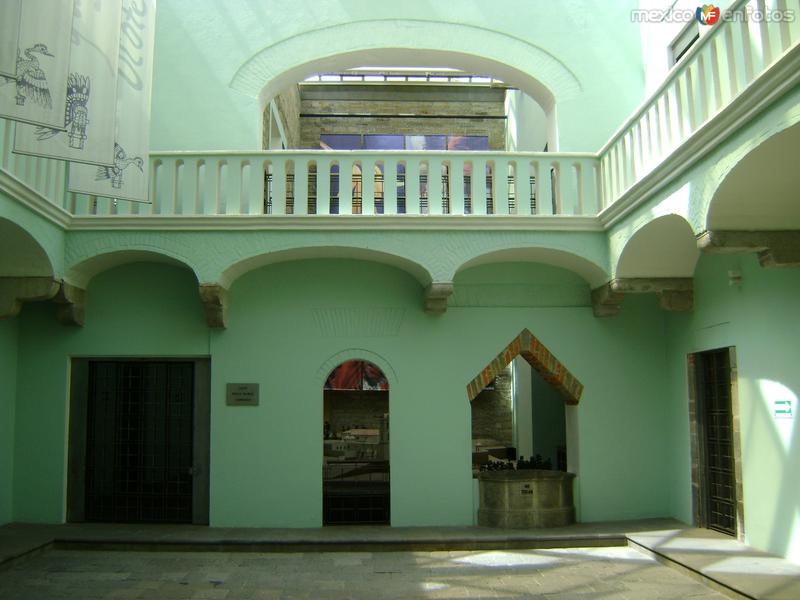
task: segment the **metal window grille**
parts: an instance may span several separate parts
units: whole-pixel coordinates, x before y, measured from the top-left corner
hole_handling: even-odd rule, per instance
[[[363,204],[363,187],[362,174],[354,172],[352,175],[351,193],[352,205],[352,214],[362,214]]]
[[[286,197],[285,214],[294,214],[294,202],[295,198],[294,189],[295,188],[294,183],[295,181],[294,174],[286,173],[286,184],[285,189]]]
[[[316,214],[317,210],[317,176],[316,167],[312,165],[309,169],[308,176],[308,205],[307,210],[308,214]]]
[[[420,174],[419,178],[420,194],[420,214],[428,214],[429,210],[428,199],[428,176],[426,175]]]
[[[443,214],[450,214],[450,184],[449,171],[446,170],[442,175],[442,210]]]
[[[331,170],[330,175],[330,203],[329,214],[339,214],[339,173]]]
[[[405,173],[398,170],[397,175],[397,214],[406,214],[406,178]]]
[[[384,214],[385,210],[384,201],[385,196],[384,187],[384,176],[382,172],[376,172],[374,178],[375,183],[374,186],[374,196],[375,214]]]
[[[272,214],[272,174],[265,171],[264,178],[264,197],[263,214]]]
[[[493,214],[494,212],[493,182],[493,176],[492,171],[488,171],[486,175],[486,214]]]

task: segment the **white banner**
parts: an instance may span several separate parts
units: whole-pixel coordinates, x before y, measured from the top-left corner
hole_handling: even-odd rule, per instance
[[[16,35],[17,43],[15,51],[15,79],[0,77],[0,117],[55,128],[64,128],[64,108],[67,92],[67,79],[71,47],[71,30],[66,24],[71,23],[73,16],[73,0],[26,0],[21,3]]]
[[[0,78],[10,78],[15,79],[17,55],[17,49],[20,9],[21,0],[2,0],[0,3]]]
[[[156,0],[123,0],[123,12],[120,41],[115,154],[113,167],[93,167],[77,164],[70,164],[69,177],[69,190],[74,192],[148,203],[149,129]]]
[[[115,108],[116,107],[121,5],[120,0],[75,0],[74,17],[72,21],[72,41],[66,99],[62,107],[63,127],[59,129],[20,124],[16,129],[14,152],[19,153],[94,164],[113,164]]]

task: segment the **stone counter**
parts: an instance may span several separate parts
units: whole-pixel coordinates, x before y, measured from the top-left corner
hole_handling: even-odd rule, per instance
[[[544,470],[483,471],[479,475],[480,497],[480,507],[478,513],[478,524],[482,526],[512,528],[538,528],[563,526],[575,523],[575,512],[573,496],[573,483],[575,475],[571,473]]]

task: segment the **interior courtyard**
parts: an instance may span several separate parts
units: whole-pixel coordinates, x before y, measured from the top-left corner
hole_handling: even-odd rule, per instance
[[[388,587],[387,596],[494,597],[643,597],[638,572],[622,587],[604,589],[602,580],[639,566],[662,585],[659,561],[686,561],[697,534],[703,553],[723,546],[782,566],[765,569],[790,581],[752,590],[691,562],[688,570],[724,583],[696,591],[690,578],[673,585],[674,598],[696,593],[790,598],[800,574],[800,451],[797,299],[800,293],[800,0],[724,0],[716,24],[704,22],[696,5],[683,0],[539,2],[408,1],[402,6],[346,0],[319,0],[313,8],[263,1],[122,0],[123,20],[153,13],[149,115],[133,123],[150,137],[140,166],[130,157],[123,177],[143,177],[144,201],[78,191],[69,162],[20,151],[21,123],[0,117],[0,566],[43,540],[55,545],[34,569],[75,561],[89,539],[135,543],[148,526],[168,540],[176,526],[194,527],[181,544],[256,544],[244,531],[261,531],[256,553],[284,540],[342,544],[343,554],[320,557],[320,581],[340,581],[335,571],[357,566],[385,576],[380,550],[355,547],[384,535],[398,561],[436,574]],[[486,481],[511,470],[569,475],[564,511],[574,525],[524,530],[531,545],[551,530],[576,544],[609,546],[579,552],[508,545],[521,530],[486,527]],[[246,571],[240,557],[225,555],[218,579],[200,559],[202,594]],[[590,573],[584,587],[535,589],[552,566]],[[242,580],[239,597],[280,597],[275,579],[251,589]],[[478,579],[533,569],[503,590]],[[194,575],[151,585],[183,597]],[[0,588],[30,595],[33,588],[0,574]],[[285,579],[300,568],[289,552],[278,570]],[[142,556],[134,579],[144,581],[150,558]],[[196,568],[173,555],[176,574]],[[0,81],[0,115],[5,97],[14,86]]]

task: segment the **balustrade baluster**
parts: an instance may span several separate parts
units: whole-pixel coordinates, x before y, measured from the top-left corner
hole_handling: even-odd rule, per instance
[[[517,161],[515,167],[515,196],[516,214],[522,216],[531,214],[531,193],[530,178],[533,174],[529,158],[522,156]]]
[[[387,156],[383,163],[383,206],[384,214],[397,214],[397,159]]]
[[[361,184],[361,213],[367,215],[372,215],[376,214],[375,205],[375,173],[376,175],[375,159],[371,156],[367,156],[361,162],[362,171]]]
[[[555,178],[554,173],[554,169],[550,159],[539,161],[537,176],[536,177],[537,183],[536,187],[537,191],[537,214],[544,215],[552,215],[554,212],[554,197],[555,191],[553,184]]]
[[[343,215],[348,215],[353,214],[353,180],[354,160],[346,156],[339,160],[339,210],[338,214]]]
[[[317,215],[330,215],[330,197],[331,191],[330,187],[331,175],[331,159],[320,156],[317,161]]]
[[[490,187],[491,180],[487,180],[487,162],[485,156],[475,158],[472,163],[472,199],[471,206],[472,214],[483,215],[487,214],[487,187]]]
[[[294,160],[294,201],[293,214],[298,215],[304,215],[308,214],[308,206],[309,202],[308,185],[309,174],[308,169],[309,162],[308,157],[302,156],[296,156]]]
[[[271,215],[282,215],[286,214],[286,177],[287,167],[285,157],[273,153],[270,157],[272,170],[271,175]]]
[[[428,178],[427,185],[428,207],[428,214],[435,215],[441,215],[443,212],[443,199],[442,186],[443,182],[442,175],[442,159],[439,157],[433,157],[428,162]]]
[[[494,214],[505,215],[511,214],[509,202],[509,161],[505,158],[496,158],[493,165]]]
[[[420,160],[415,156],[410,156],[406,162],[405,193],[406,191],[406,214],[415,215],[421,214],[420,205],[420,197],[421,193],[420,178],[421,171],[420,164]]]

